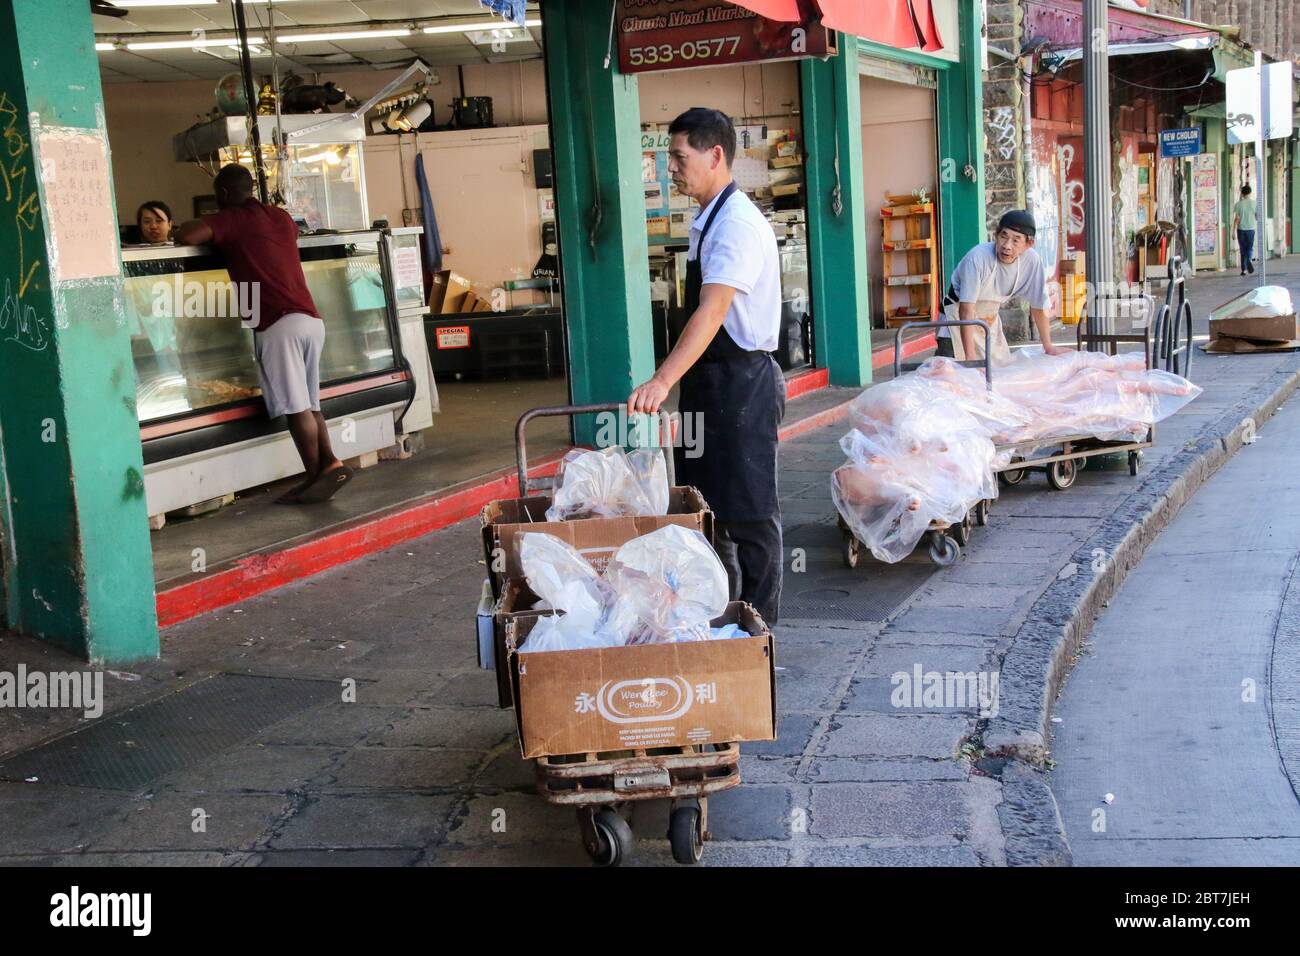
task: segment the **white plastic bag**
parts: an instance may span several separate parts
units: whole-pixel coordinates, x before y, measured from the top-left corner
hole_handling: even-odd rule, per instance
[[[666,470],[660,449],[639,450],[629,457],[620,446],[600,450],[573,450],[566,455],[558,470],[552,504],[545,514],[548,521],[560,521],[586,517],[616,517],[667,514],[668,492]]]
[[[709,621],[725,612],[729,596],[729,586],[726,572],[712,547],[701,532],[674,525],[669,525],[634,539],[619,547],[606,569],[605,578],[620,603],[648,627],[646,641],[668,641],[709,639]]]
[[[592,566],[571,546],[553,535],[530,532],[519,536],[518,543],[521,565],[530,588],[552,609],[566,613],[540,617],[519,651],[570,650],[617,646],[626,642],[631,623],[626,614],[618,614],[607,586]]]

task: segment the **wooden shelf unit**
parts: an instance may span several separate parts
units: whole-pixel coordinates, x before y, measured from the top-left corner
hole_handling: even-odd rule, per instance
[[[916,196],[886,195],[887,205],[880,210],[882,225],[882,299],[887,327],[893,328],[910,321],[933,321],[938,318],[939,276],[936,236],[935,206],[933,202],[917,203]],[[905,256],[905,268],[895,272],[894,257]],[[906,305],[893,292],[900,289],[907,290]],[[901,223],[903,234],[899,236],[895,223]]]

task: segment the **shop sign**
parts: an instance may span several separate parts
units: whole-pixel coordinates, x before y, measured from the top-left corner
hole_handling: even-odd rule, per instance
[[[819,17],[810,15],[801,22],[786,23],[767,19],[735,4],[716,0],[617,0],[616,14],[619,43],[619,71],[625,74],[752,62],[829,56],[837,52],[835,33],[822,25]]]
[[[1180,157],[1197,155],[1202,152],[1202,129],[1198,127],[1161,130],[1159,134],[1160,144],[1160,155],[1164,157]]]
[[[448,326],[437,329],[436,336],[436,348],[440,350],[470,348],[470,327],[463,326]]]

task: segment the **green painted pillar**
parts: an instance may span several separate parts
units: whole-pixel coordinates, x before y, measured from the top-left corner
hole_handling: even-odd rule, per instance
[[[1229,234],[1231,230],[1231,187],[1232,147],[1226,142],[1226,120],[1215,118],[1206,118],[1204,152],[1217,154],[1221,209],[1220,219],[1224,224],[1220,229],[1218,262],[1215,268],[1222,269],[1227,267],[1234,239]],[[1188,191],[1189,247],[1194,249],[1194,236],[1190,227],[1194,224],[1194,200],[1195,190],[1194,177]]]
[[[939,161],[939,200],[944,286],[943,292],[958,262],[973,246],[986,241],[983,98],[980,53],[981,24],[974,3],[959,3],[959,62],[938,72],[937,118]]]
[[[1290,207],[1288,227],[1290,232],[1288,248],[1291,254],[1300,253],[1300,140],[1293,136],[1289,141],[1289,154],[1290,158],[1288,186],[1288,192],[1290,200]]]
[[[625,400],[633,388],[655,373],[644,196],[641,179],[640,110],[636,77],[619,74],[615,58],[606,69],[610,9],[607,0],[569,0],[547,5],[543,24],[547,88],[553,152],[554,186],[565,309],[571,364],[571,393],[576,404]],[[589,415],[575,425],[575,438],[581,444],[596,444],[596,422]]]
[[[102,95],[90,13],[86,0],[9,0],[0,6],[0,163],[0,375],[0,477],[5,495],[0,512],[6,626],[47,640],[95,663],[121,663],[157,656],[159,649],[130,336],[125,324],[113,196],[102,114]]]
[[[807,59],[800,62],[800,73],[807,198],[810,298],[813,315],[817,365],[828,368],[831,385],[856,387],[869,384],[872,376],[869,293],[862,172],[861,114],[857,38],[840,34],[838,55],[825,60]],[[837,190],[841,209],[835,213],[834,198]]]

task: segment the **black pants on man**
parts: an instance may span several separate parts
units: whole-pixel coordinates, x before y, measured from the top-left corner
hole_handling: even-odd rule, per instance
[[[781,520],[779,515],[756,521],[715,522],[715,548],[728,575],[731,593],[735,599],[749,603],[755,608],[769,627],[777,624],[783,577],[783,544]]]
[[[952,337],[947,336],[940,336],[936,338],[937,345],[935,355],[944,357],[955,358],[955,354]]]

